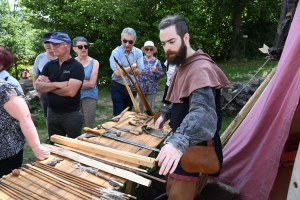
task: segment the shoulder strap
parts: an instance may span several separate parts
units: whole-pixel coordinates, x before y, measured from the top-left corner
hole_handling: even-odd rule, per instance
[[[92,64],[91,74],[92,74],[93,68],[94,59],[92,58],[91,62]]]

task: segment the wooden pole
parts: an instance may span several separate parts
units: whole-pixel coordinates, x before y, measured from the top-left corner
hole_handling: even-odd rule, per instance
[[[28,181],[33,184],[38,186],[44,190],[48,193],[52,195],[54,195],[58,197],[59,199],[63,199],[67,200],[67,199],[60,195],[55,192],[53,192],[49,187],[49,189],[46,187],[40,184],[36,181],[31,180],[31,179],[26,177],[26,176],[21,174],[21,170],[20,172],[17,176],[19,176],[23,179],[27,180]],[[16,175],[14,173],[13,173],[12,173],[15,177]]]
[[[90,199],[92,195],[90,192],[82,191],[83,189],[78,186],[63,179],[53,175],[50,173],[46,171],[40,169],[33,166],[29,166],[28,164],[24,165],[30,168],[27,169],[23,168],[22,169],[33,176],[38,177],[43,180],[50,183],[59,188],[64,189],[74,195],[83,199]]]
[[[69,181],[74,183],[77,182],[82,184],[87,185],[91,188],[94,189],[104,187],[99,184],[92,182],[81,177],[77,176],[74,175],[66,172],[54,167],[52,167],[48,165],[41,162],[34,162],[33,165],[46,171],[48,171],[55,175],[59,175],[59,177],[61,177]]]
[[[146,113],[149,115],[153,116],[153,114],[152,110],[143,93],[140,88],[138,88],[137,84],[133,81],[131,77],[126,71],[123,67],[123,66],[119,64],[118,60],[115,58],[114,58],[117,65],[121,68],[124,73],[128,78],[131,82],[132,84],[135,88],[145,108]]]
[[[6,181],[10,183],[10,185],[15,185],[21,188],[22,188],[23,192],[26,192],[27,194],[29,196],[36,199],[45,199],[52,200],[46,196],[42,194],[39,194],[34,191],[30,190],[30,191],[31,192],[27,193],[28,189],[16,182],[12,182],[12,181],[6,178],[4,178],[4,181]],[[37,196],[39,197],[36,197]]]
[[[267,86],[269,82],[270,82],[276,71],[276,66],[269,74],[263,82],[251,97],[244,107],[242,108],[235,118],[231,123],[226,129],[220,137],[221,139],[222,144],[224,147],[233,134],[248,114],[261,95],[264,90]]]
[[[142,99],[141,99],[146,112],[150,113],[149,114],[149,115],[153,115],[153,111],[152,110],[148,102],[147,101],[138,80],[133,69],[132,68],[132,67],[127,54],[125,54],[125,57],[131,70],[131,72],[133,75],[135,79],[137,86],[139,89],[141,93],[142,94],[138,96],[141,98],[142,96]],[[152,114],[150,114],[151,112]]]
[[[121,77],[123,81],[127,91],[130,97],[133,104],[133,106],[135,110],[136,113],[140,113],[140,111],[139,106],[138,106],[134,96],[133,95],[131,90],[120,68],[121,67],[117,67],[119,66],[115,63],[115,64],[119,71]]]
[[[18,196],[22,199],[29,199],[29,200],[33,198],[27,198],[31,195],[29,193],[21,190],[13,186],[3,182],[4,181],[0,181],[0,190],[1,188],[8,193],[13,195],[17,194],[17,196]],[[34,197],[32,197],[35,199],[38,199]]]

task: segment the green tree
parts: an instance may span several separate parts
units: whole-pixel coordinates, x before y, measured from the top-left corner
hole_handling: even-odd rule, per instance
[[[8,0],[0,0],[0,33],[1,35],[0,40],[0,44],[12,52],[14,56],[15,61],[13,67],[9,69],[10,74],[19,80],[19,75],[22,70],[20,66],[32,64],[34,57],[36,53],[33,50],[34,45],[34,41],[36,37],[35,32],[36,31],[32,29],[32,25],[29,23],[28,18],[23,10],[15,5],[13,9],[11,7]]]
[[[235,0],[213,0],[209,1],[199,0],[170,0],[166,1],[150,0],[130,0],[126,1],[116,0],[53,0],[49,1],[35,0],[22,0],[22,5],[26,7],[31,17],[31,21],[37,29],[46,29],[50,31],[60,31],[68,33],[72,39],[78,35],[86,37],[92,45],[89,52],[91,56],[99,60],[100,64],[100,78],[105,77],[110,81],[111,72],[108,61],[111,51],[117,46],[121,44],[120,38],[120,34],[123,28],[128,27],[134,28],[137,32],[137,37],[136,47],[142,47],[145,41],[152,40],[158,47],[158,52],[156,56],[163,61],[164,57],[163,49],[159,45],[160,43],[158,35],[157,25],[162,18],[169,14],[180,14],[185,18],[188,24],[193,47],[196,49],[200,48],[211,55],[214,59],[226,60],[230,58],[240,58],[243,46],[242,34],[248,34],[250,39],[247,42],[247,53],[253,57],[258,54],[257,48],[261,46],[266,40],[271,41],[275,37],[276,29],[280,12],[280,0],[273,1],[269,0],[254,1],[246,0],[237,1]]]

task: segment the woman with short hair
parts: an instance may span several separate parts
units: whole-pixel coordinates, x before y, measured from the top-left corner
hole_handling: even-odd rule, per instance
[[[94,128],[95,119],[96,115],[96,108],[98,100],[98,92],[97,83],[99,67],[99,62],[93,58],[88,56],[88,52],[89,44],[86,38],[80,36],[73,39],[73,49],[77,56],[74,58],[78,61],[83,65],[84,69],[85,77],[81,90],[81,109],[83,116],[84,126],[87,127]]]

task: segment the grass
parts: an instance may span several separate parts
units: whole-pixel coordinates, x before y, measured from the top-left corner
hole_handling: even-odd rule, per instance
[[[256,74],[261,67],[265,63],[265,59],[257,59],[255,60],[250,60],[246,63],[236,62],[229,62],[217,63],[220,68],[221,68],[228,78],[232,83],[237,82],[246,82],[250,80],[249,74],[253,75]],[[112,106],[110,96],[110,89],[109,85],[101,85],[99,88],[99,102],[97,106],[95,124],[101,124],[106,121],[112,117]],[[37,122],[36,126],[41,142],[44,143],[47,138],[47,131],[45,123],[43,120],[43,114],[39,104],[35,102],[30,105],[35,108],[33,114],[35,114],[37,118]],[[274,61],[270,61],[259,71],[258,75],[266,77],[276,64]],[[24,149],[24,156],[23,163],[27,163],[31,161],[36,160],[31,150],[26,143]],[[232,121],[235,118],[224,115],[221,129],[220,134],[222,134]],[[165,86],[166,76],[164,76],[159,83],[159,91],[163,91]],[[159,108],[157,105],[154,110],[158,110]]]

